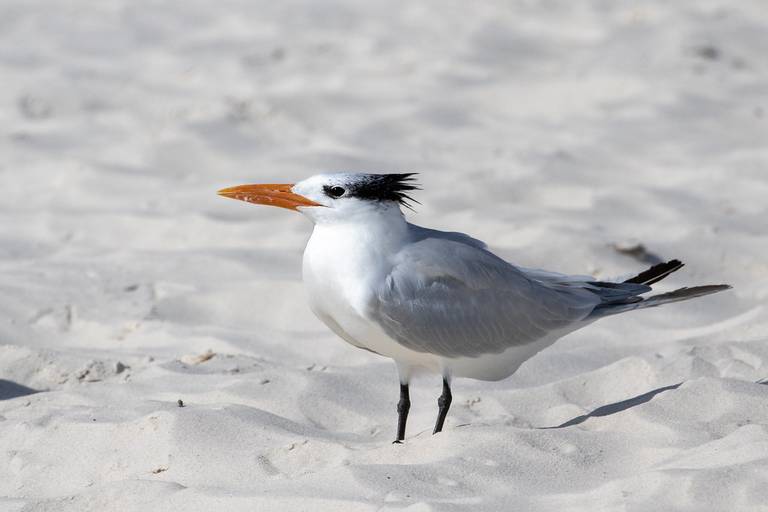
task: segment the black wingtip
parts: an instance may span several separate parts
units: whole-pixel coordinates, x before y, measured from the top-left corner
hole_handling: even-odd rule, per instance
[[[705,285],[690,287],[684,287],[672,291],[649,297],[642,304],[650,306],[658,305],[669,302],[674,302],[708,295],[731,289],[732,285],[722,284],[715,285]]]
[[[685,265],[680,260],[674,259],[667,262],[655,265],[635,276],[623,282],[626,283],[651,285],[663,279],[672,273],[683,267]]]
[[[687,290],[696,292],[697,293],[714,293],[731,289],[734,288],[730,285],[726,284],[716,284],[714,285],[704,285],[687,288]]]

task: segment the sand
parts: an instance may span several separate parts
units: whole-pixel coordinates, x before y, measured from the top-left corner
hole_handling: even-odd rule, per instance
[[[0,490],[1,511],[114,511],[179,510],[339,511],[390,510],[427,511],[768,510],[768,387],[757,382],[768,377],[768,101],[768,11],[763,0],[651,2],[564,1],[467,2],[237,1],[110,2],[5,0],[0,6]],[[336,339],[309,311],[300,279],[301,252],[312,227],[299,215],[217,198],[217,188],[251,182],[289,182],[328,170],[416,171],[423,186],[413,223],[471,233],[514,264],[603,277],[637,273],[656,259],[681,258],[687,265],[658,288],[727,282],[734,290],[703,299],[610,318],[570,335],[532,359],[510,378],[496,383],[455,380],[454,403],[443,434],[431,436],[440,384],[436,376],[414,382],[407,443],[393,446],[398,386],[392,363]]]

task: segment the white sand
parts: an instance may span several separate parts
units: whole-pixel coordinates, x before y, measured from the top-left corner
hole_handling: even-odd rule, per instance
[[[3,0],[0,11],[0,511],[39,511],[550,510],[768,510],[768,387],[755,382],[768,376],[768,10],[764,0],[613,2],[607,1],[431,2],[69,1]],[[300,283],[300,258],[311,227],[298,214],[223,200],[214,193],[220,187],[250,182],[290,181],[328,169],[422,172],[416,224],[467,231],[516,264],[605,277],[640,271],[647,265],[612,248],[640,242],[659,257],[684,259],[688,266],[659,287],[731,282],[733,292],[605,320],[558,342],[499,384],[456,380],[453,407],[442,435],[430,436],[440,386],[437,377],[415,383],[407,443],[393,447],[397,385],[392,363],[336,340],[309,312]],[[595,408],[634,399],[584,419]]]

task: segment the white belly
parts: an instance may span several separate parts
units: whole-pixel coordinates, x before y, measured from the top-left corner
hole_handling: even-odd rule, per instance
[[[503,379],[513,374],[524,362],[552,344],[558,339],[567,333],[555,334],[524,345],[511,347],[498,354],[487,354],[476,357],[441,358],[443,366],[450,375],[488,381],[495,381]]]
[[[438,356],[414,351],[404,347],[391,338],[376,324],[365,319],[355,312],[344,308],[329,307],[328,300],[322,301],[312,301],[311,307],[317,316],[333,331],[343,339],[354,346],[394,359],[398,363],[408,366],[423,368],[437,373],[441,371],[440,360]]]
[[[340,286],[327,278],[327,274],[320,280],[307,273],[305,263],[305,284],[308,292],[310,306],[315,315],[340,337],[354,346],[394,359],[400,363],[413,366],[419,366],[436,372],[440,372],[438,356],[417,352],[404,347],[391,338],[373,321],[366,318],[365,311],[366,300],[364,291],[344,286]]]

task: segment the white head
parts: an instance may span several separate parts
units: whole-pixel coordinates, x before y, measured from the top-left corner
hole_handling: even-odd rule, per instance
[[[417,185],[413,184],[413,173],[395,174],[336,173],[316,175],[295,184],[269,185],[246,185],[219,190],[220,195],[253,203],[271,205],[299,211],[316,223],[324,223],[357,221],[376,215],[401,215],[400,206],[410,207],[409,202],[414,200],[407,195],[409,191],[418,189]]]

